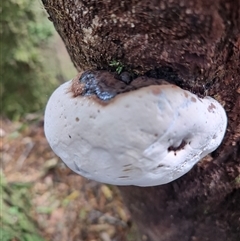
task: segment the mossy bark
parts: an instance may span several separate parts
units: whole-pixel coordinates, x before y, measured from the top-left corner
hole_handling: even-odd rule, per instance
[[[145,74],[154,77],[163,78],[168,81],[174,81],[177,85],[202,95],[209,95],[217,99],[224,107],[228,116],[228,128],[222,145],[214,152],[198,164],[185,176],[169,184],[155,187],[143,188],[131,186],[127,187],[120,187],[124,200],[142,233],[146,234],[151,241],[190,241],[216,240],[221,241],[238,241],[240,236],[240,0],[155,0],[151,1],[143,0],[139,1],[131,0],[120,1],[108,0],[87,0],[69,1],[42,0],[51,20],[64,42],[73,62],[78,70],[97,69],[103,69],[112,70],[112,63],[121,63],[121,68],[137,75]]]

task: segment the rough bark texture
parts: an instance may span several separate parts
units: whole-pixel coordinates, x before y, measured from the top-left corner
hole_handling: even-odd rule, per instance
[[[106,0],[82,0],[70,1],[42,0],[51,20],[64,41],[73,62],[78,70],[97,69],[103,69],[112,70],[117,67],[116,61],[133,76],[144,74],[153,77],[163,78],[168,81],[173,81],[179,86],[200,94],[206,94],[214,97],[224,106],[228,116],[228,129],[222,145],[213,153],[198,164],[185,176],[167,185],[145,188],[129,186],[120,188],[126,204],[130,210],[134,219],[142,231],[152,241],[203,241],[207,240],[228,241],[240,241],[240,235],[240,0],[128,0],[124,1]]]

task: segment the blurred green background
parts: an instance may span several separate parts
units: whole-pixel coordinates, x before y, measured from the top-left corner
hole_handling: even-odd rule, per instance
[[[37,112],[42,112],[49,96],[56,87],[60,83],[72,78],[77,73],[65,49],[64,45],[54,29],[53,24],[49,21],[46,13],[40,0],[9,0],[5,1],[1,1],[1,6],[0,10],[1,18],[0,40],[1,56],[0,66],[1,80],[0,92],[2,101],[1,106],[1,115],[13,120],[19,120],[28,113]]]
[[[75,76],[76,71],[70,59],[63,43],[49,20],[40,0],[3,0],[0,4],[1,25],[0,28],[0,51],[1,55],[0,64],[0,71],[1,117],[8,120],[25,122],[25,118],[30,113],[42,119],[45,105],[50,95],[59,84]],[[3,241],[15,240],[24,241],[39,241],[44,239],[39,236],[35,222],[29,213],[31,206],[31,198],[29,192],[29,186],[21,183],[11,184],[6,182],[2,172],[0,174],[0,217],[1,221],[0,234],[0,239]]]

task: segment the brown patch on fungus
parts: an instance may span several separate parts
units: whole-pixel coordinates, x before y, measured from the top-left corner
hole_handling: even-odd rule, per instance
[[[82,94],[84,90],[84,85],[82,84],[78,81],[80,77],[82,74],[82,72],[81,72],[73,79],[72,84],[70,91],[73,93],[73,97],[76,97],[82,95]]]
[[[208,111],[214,113],[214,109],[216,109],[216,107],[212,102],[210,106],[209,104]]]
[[[160,94],[161,90],[158,85],[169,84],[169,83],[161,79],[157,79],[144,76],[140,76],[134,79],[129,82],[119,81],[119,77],[116,73],[112,73],[105,70],[89,70],[84,72],[81,72],[73,79],[72,84],[70,91],[73,93],[73,97],[82,96],[88,96],[97,97],[101,102],[105,102],[105,104],[116,96],[116,95],[136,90],[146,86],[155,85],[152,89],[153,94],[158,95]],[[172,88],[176,88],[177,86],[172,85]]]
[[[191,96],[191,101],[194,102],[198,101],[195,99],[197,98],[192,97]]]
[[[153,94],[155,95],[159,95],[161,93],[161,89],[157,86],[153,86],[152,91]]]

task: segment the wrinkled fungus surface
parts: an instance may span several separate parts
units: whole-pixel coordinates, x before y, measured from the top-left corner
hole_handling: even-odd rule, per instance
[[[145,77],[145,81],[149,81],[148,86],[138,87],[138,78],[128,85],[120,83],[109,90],[104,91],[113,84],[101,82],[103,86],[94,83],[94,76],[90,76],[96,88],[91,87],[90,81],[84,81],[86,74],[81,77],[63,84],[53,93],[48,102],[45,114],[45,134],[52,149],[73,171],[87,178],[105,183],[121,185],[153,186],[170,182],[180,177],[186,173],[202,158],[219,146],[225,134],[227,119],[224,109],[216,100],[210,97],[201,98],[185,90],[161,80],[153,81]]]

